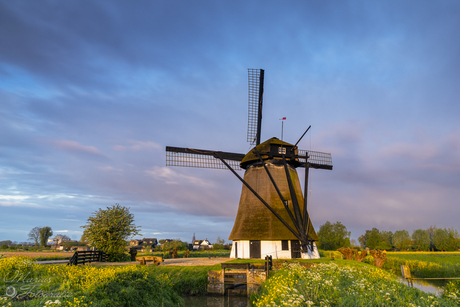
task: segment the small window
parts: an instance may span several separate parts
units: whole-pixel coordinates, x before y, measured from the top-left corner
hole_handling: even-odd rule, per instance
[[[282,240],[282,250],[289,250],[289,247],[288,240]]]
[[[286,148],[284,147],[279,147],[278,150],[278,154],[286,154]]]

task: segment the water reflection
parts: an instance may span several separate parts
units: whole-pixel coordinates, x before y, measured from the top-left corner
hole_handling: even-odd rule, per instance
[[[190,297],[183,297],[186,307],[241,307],[245,307],[249,306],[249,299],[245,296],[194,296]]]
[[[429,282],[425,280],[413,280],[413,287],[425,292],[434,294],[438,296],[442,295],[443,291],[442,287],[443,287],[444,283],[440,281],[436,283],[431,281],[432,282]],[[407,280],[401,277],[400,276],[399,281],[407,285]]]

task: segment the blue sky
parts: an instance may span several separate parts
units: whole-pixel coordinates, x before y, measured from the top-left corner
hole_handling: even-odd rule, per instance
[[[28,232],[35,226],[50,226],[55,231],[80,240],[82,226],[93,212],[116,203],[129,207],[144,237],[192,239],[193,233],[200,239],[228,238],[236,215],[241,188],[239,181],[229,171],[165,167],[165,146],[180,146],[245,153],[251,148],[246,141],[247,117],[247,68],[265,68],[265,85],[262,138],[280,137],[280,117],[287,117],[284,126],[284,140],[295,143],[308,126],[313,127],[300,144],[300,148],[332,152],[334,171],[311,170],[311,218],[316,229],[327,221],[341,221],[356,239],[368,229],[391,230],[427,228],[432,225],[459,229],[460,169],[460,103],[460,4],[456,1],[395,1],[375,2],[353,1],[138,1],[134,3],[125,1],[0,1],[0,214],[0,240],[26,241]]]

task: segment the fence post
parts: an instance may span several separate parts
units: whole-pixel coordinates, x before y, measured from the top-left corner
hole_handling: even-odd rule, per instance
[[[410,270],[409,266],[405,265],[401,265],[401,269],[402,277],[406,279],[408,284],[408,286],[413,287],[413,284]]]

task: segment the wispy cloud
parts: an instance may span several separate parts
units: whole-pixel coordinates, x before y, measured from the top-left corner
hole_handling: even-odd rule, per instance
[[[189,184],[203,188],[208,188],[214,185],[214,183],[206,181],[200,178],[192,176],[185,175],[175,171],[171,168],[167,167],[161,167],[155,166],[152,170],[148,170],[144,171],[147,175],[157,180],[163,181],[164,183],[177,185],[178,184]]]
[[[113,146],[113,149],[117,151],[127,151],[125,150],[132,151],[150,150],[153,149],[161,149],[162,147],[156,143],[151,141],[145,141],[129,140],[125,142],[129,145],[117,145]]]
[[[97,148],[93,146],[83,145],[75,141],[69,140],[50,140],[51,144],[57,149],[61,151],[76,155],[83,154],[101,157],[104,156]]]

